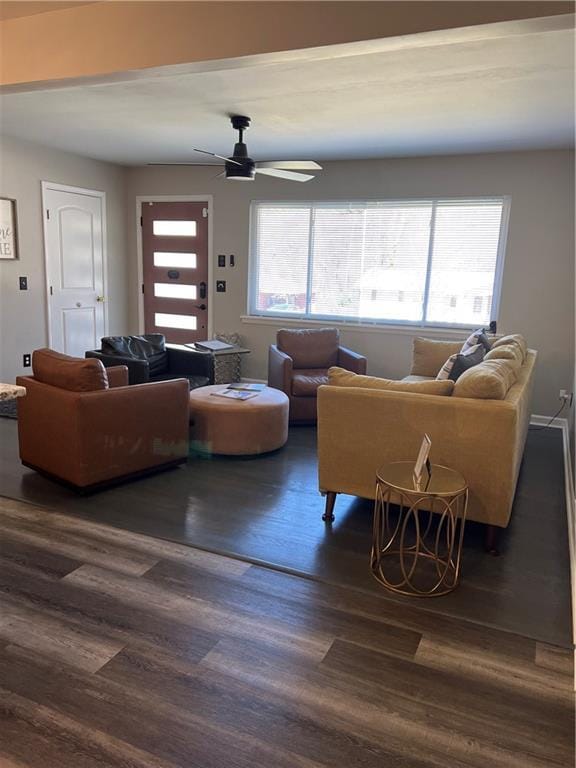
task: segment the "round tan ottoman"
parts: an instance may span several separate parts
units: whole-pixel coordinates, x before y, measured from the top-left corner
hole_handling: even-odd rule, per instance
[[[196,449],[215,454],[232,455],[252,455],[264,453],[278,449],[286,443],[288,435],[288,423],[289,399],[282,391],[267,387],[252,398],[242,401],[237,401],[213,395],[227,389],[227,385],[212,385],[192,390],[190,394],[191,443]]]

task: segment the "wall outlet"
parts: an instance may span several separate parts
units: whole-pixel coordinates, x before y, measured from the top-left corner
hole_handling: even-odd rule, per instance
[[[24,354],[23,355],[23,367],[27,368],[31,366],[31,355],[28,353]]]
[[[567,405],[571,408],[573,401],[573,393],[568,391],[564,389],[561,389],[559,395],[559,400],[569,404]]]

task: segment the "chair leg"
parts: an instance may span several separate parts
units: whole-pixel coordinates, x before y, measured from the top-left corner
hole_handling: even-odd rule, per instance
[[[336,492],[327,492],[326,495],[325,511],[321,519],[326,522],[333,522],[335,518],[333,512],[337,496]]]
[[[498,543],[500,527],[492,525],[485,525],[485,533],[484,544],[486,552],[493,556],[498,556],[499,554]]]

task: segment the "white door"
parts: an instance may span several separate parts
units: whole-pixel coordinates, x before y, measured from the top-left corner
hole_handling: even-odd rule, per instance
[[[83,357],[86,351],[100,347],[100,338],[105,335],[103,233],[103,220],[105,209],[104,193],[60,187],[44,183],[43,188],[45,227],[45,252],[48,287],[49,343],[51,348],[72,356]]]

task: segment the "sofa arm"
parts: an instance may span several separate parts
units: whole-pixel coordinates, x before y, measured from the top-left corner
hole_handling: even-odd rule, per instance
[[[517,460],[523,449],[523,443],[517,440],[519,415],[516,407],[505,401],[491,401],[331,386],[321,386],[318,391],[318,449],[320,490],[374,498],[376,471],[385,463],[404,460],[415,461],[424,433],[430,434],[432,442],[430,461],[459,470],[467,481],[470,490],[469,517],[477,521],[504,527],[508,524],[517,476]]]
[[[106,369],[108,379],[109,387],[112,388],[128,386],[129,382],[129,376],[128,367],[123,365],[113,366]]]
[[[293,363],[292,359],[275,345],[271,345],[269,349],[268,368],[268,386],[275,388],[284,392],[289,395],[291,391],[291,386],[293,367]]]
[[[82,485],[89,485],[154,467],[184,458],[188,455],[189,406],[189,388],[187,380],[181,379],[130,386],[104,391],[82,393],[77,402],[77,417]]]
[[[126,366],[128,370],[130,384],[137,384],[144,383],[149,381],[149,363],[145,360],[126,357],[119,355],[107,355],[98,350],[92,350],[85,353],[86,358],[94,357],[101,360],[106,368],[120,366]]]
[[[340,346],[338,350],[338,364],[340,367],[358,374],[366,375],[367,365],[367,358],[347,348]]]
[[[167,346],[166,351],[168,355],[168,369],[171,374],[195,375],[204,376],[208,379],[210,384],[214,384],[214,355],[209,352],[203,352],[182,347],[171,347]]]

